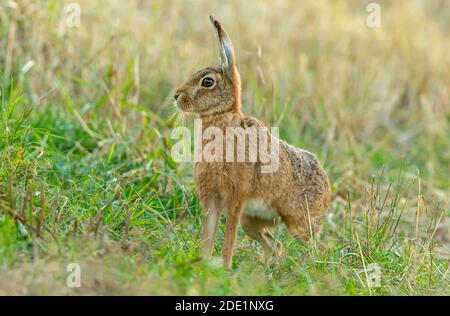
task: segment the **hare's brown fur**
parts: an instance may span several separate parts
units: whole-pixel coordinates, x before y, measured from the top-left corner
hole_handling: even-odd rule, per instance
[[[262,163],[259,159],[255,162],[199,162],[194,165],[195,188],[204,211],[204,222],[202,232],[201,251],[206,258],[212,254],[214,237],[221,212],[225,210],[227,219],[222,253],[225,266],[230,267],[237,235],[237,227],[240,220],[245,232],[261,244],[266,253],[276,253],[280,245],[275,243],[271,232],[278,216],[284,222],[288,229],[295,237],[305,240],[320,232],[321,223],[330,202],[330,187],[328,177],[314,154],[290,145],[270,135],[269,131],[264,129],[272,142],[279,142],[279,165],[277,170],[272,173],[261,173]],[[231,41],[218,21],[212,18],[218,34],[222,59],[221,68],[206,68],[195,73],[185,85],[178,89],[175,97],[178,105],[182,110],[196,113],[201,117],[203,130],[211,126],[220,128],[225,134],[227,127],[264,128],[263,124],[255,118],[246,116],[241,112],[241,83],[234,56],[234,52]],[[273,216],[263,216],[256,210],[246,209],[246,204],[255,201],[268,210],[266,214],[272,212]],[[215,83],[212,88],[203,88],[201,82],[206,76],[211,77]],[[226,156],[226,146],[222,154]]]

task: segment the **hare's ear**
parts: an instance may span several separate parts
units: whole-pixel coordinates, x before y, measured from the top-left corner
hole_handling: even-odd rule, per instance
[[[223,28],[220,22],[215,19],[214,15],[210,15],[210,19],[216,29],[219,43],[219,47],[221,59],[222,67],[225,73],[232,79],[232,73],[234,68],[236,67],[234,49],[230,38]]]

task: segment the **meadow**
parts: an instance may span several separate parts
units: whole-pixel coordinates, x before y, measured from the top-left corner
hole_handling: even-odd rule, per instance
[[[66,1],[48,0],[1,1],[0,7],[0,295],[123,295],[450,295],[450,2],[442,0],[418,1],[376,1],[381,7],[381,27],[367,26],[367,1],[202,1],[137,1],[71,1],[82,9],[78,26],[66,11]],[[290,143],[316,153],[330,177],[333,197],[321,238],[308,243],[297,242],[281,225],[275,235],[284,243],[285,255],[265,265],[259,259],[263,250],[240,231],[232,270],[225,270],[219,262],[224,220],[220,225],[212,261],[199,261],[201,211],[193,185],[191,163],[176,163],[171,156],[171,129],[181,125],[191,126],[191,118],[182,116],[173,106],[172,93],[197,69],[219,64],[216,40],[208,16],[212,12],[220,19],[233,40],[243,84],[243,111],[280,130],[280,137]],[[81,287],[71,287],[66,283],[71,262],[81,266]],[[379,274],[373,277],[373,266]]]

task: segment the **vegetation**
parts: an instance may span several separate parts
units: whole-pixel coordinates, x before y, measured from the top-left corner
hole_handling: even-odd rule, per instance
[[[449,279],[450,237],[450,53],[450,3],[446,1],[381,1],[381,28],[368,28],[365,1],[213,1],[112,1],[108,2],[77,0],[81,10],[80,27],[68,27],[63,0],[34,1],[8,1],[0,3],[0,66],[1,78],[0,135],[0,295],[21,294],[282,295],[450,295]],[[292,144],[316,152],[331,177],[333,198],[322,237],[307,244],[294,240],[281,225],[276,234],[285,246],[285,256],[266,265],[258,260],[263,250],[240,231],[233,270],[224,271],[218,258],[206,263],[197,259],[201,212],[193,186],[191,164],[176,164],[171,158],[170,130],[182,123],[170,100],[174,91],[193,71],[218,62],[215,38],[207,16],[212,12],[221,18],[234,42],[243,82],[244,111],[272,126],[280,126],[280,136]],[[68,263],[81,265],[81,288],[71,288],[66,285]],[[377,264],[381,271],[381,285],[373,284],[369,264]],[[224,223],[220,226],[214,255],[219,258]]]

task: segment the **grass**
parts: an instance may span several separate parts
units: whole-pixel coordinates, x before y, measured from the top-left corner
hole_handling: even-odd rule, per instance
[[[279,1],[213,3],[201,1],[112,2],[107,6],[79,0],[82,13],[80,28],[68,28],[64,22],[64,2],[51,0],[32,3],[13,1],[0,4],[0,57],[1,83],[0,141],[0,294],[99,294],[270,295],[450,295],[449,281],[450,213],[449,207],[450,125],[450,37],[450,12],[447,1],[380,1],[383,27],[374,30],[365,26],[366,3],[355,1]],[[194,70],[217,62],[216,43],[207,17],[211,11],[221,18],[234,41],[244,84],[244,111],[279,129],[281,138],[317,153],[330,176],[334,196],[321,238],[309,244],[296,242],[282,227],[275,233],[285,246],[286,255],[266,266],[257,261],[262,250],[240,231],[233,269],[225,272],[217,258],[207,263],[197,260],[201,210],[193,187],[191,165],[175,163],[170,156],[170,130],[177,125],[170,98],[174,91]],[[67,265],[74,262],[81,265],[81,288],[66,287]],[[369,267],[375,262],[381,268],[381,286],[371,284]],[[219,257],[223,230],[221,222],[214,255]]]

